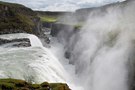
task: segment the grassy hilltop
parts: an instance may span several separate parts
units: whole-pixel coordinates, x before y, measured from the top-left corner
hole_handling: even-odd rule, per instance
[[[4,2],[0,1],[0,31],[1,35],[3,33],[10,33],[21,32],[36,33],[39,31],[36,31],[37,27],[37,21],[38,23],[40,19],[38,18],[36,13],[30,9],[22,5],[18,4]]]

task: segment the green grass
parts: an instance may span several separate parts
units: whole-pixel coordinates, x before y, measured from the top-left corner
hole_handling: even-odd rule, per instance
[[[50,87],[54,89],[52,90],[69,90],[69,87],[68,89],[67,84],[61,83],[52,83],[51,82]]]
[[[79,24],[76,24],[74,27],[76,30],[81,28],[83,26]]]
[[[31,26],[34,26],[34,24],[32,20],[29,18],[31,17],[21,14],[18,13],[18,19],[19,17],[21,21]]]
[[[39,15],[40,18],[42,22],[48,22],[52,23],[57,21],[57,17],[53,16],[43,15]]]
[[[0,16],[1,14],[0,21],[0,32],[4,32],[5,31],[10,33],[10,32],[11,30],[14,32],[11,32],[12,33],[17,31],[18,32],[19,30],[22,31],[29,33],[34,33],[33,29],[35,29],[36,25],[34,21],[32,21],[36,18],[38,18],[35,12],[28,8],[22,5],[13,3],[1,2],[0,0]]]
[[[14,79],[8,78],[10,79],[0,79],[0,90],[49,90],[45,87],[48,86],[52,89],[50,90],[70,90],[68,86],[66,85],[68,84],[60,83],[52,83],[44,82],[40,84],[32,84],[25,81],[24,80]]]
[[[23,30],[29,33],[33,32],[32,31],[32,26],[33,28],[34,24],[30,18],[27,18],[29,17],[22,14],[18,14],[12,17],[2,18],[0,20],[1,21],[0,24],[0,30],[9,29],[18,29]]]
[[[20,87],[24,87],[29,85],[31,85],[26,82],[22,80],[12,79],[0,79],[0,90],[16,90],[22,88]]]
[[[2,82],[0,84],[0,90],[4,90],[2,89],[9,90],[15,90],[16,89],[14,84],[10,83],[6,83]]]

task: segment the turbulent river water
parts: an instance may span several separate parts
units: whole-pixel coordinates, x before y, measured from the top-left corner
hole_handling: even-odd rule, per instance
[[[0,38],[9,40],[19,38],[26,38],[30,39],[31,47],[13,47],[13,43],[5,44],[6,45],[1,45],[0,50],[0,78],[12,78],[23,79],[30,82],[35,83],[40,83],[45,81],[52,82],[64,82],[68,84],[72,90],[131,90],[130,88],[133,82],[134,75],[135,45],[135,1],[131,1],[131,2],[119,5],[108,7],[104,13],[98,10],[93,11],[90,15],[87,22],[84,25],[81,30],[74,32],[73,30],[66,32],[64,30],[59,33],[56,38],[51,38],[50,48],[43,47],[42,43],[40,41],[36,36],[29,34],[24,34],[22,33],[18,34],[0,35]],[[68,59],[64,58],[67,57]]]
[[[94,10],[90,13],[87,21],[81,29],[75,32],[73,30],[67,31],[69,32],[62,30],[57,36],[58,42],[62,44],[64,49],[66,53],[65,53],[69,59],[69,63],[75,66],[75,74],[77,79],[77,84],[83,87],[84,90],[131,90],[134,80],[134,69],[135,55],[134,57],[135,51],[135,11],[134,13],[135,7],[135,1],[133,0],[129,0],[129,3],[128,1],[121,4],[112,5],[112,6],[104,8],[105,10],[100,9],[96,9]]]
[[[62,50],[61,48],[53,47],[53,43],[51,46],[53,48],[49,48],[43,47],[43,46],[41,42],[35,35],[20,33],[16,34],[14,34],[0,35],[0,38],[6,40],[11,40],[15,39],[28,38],[30,41],[31,46],[29,47],[14,47],[15,44],[23,43],[21,42],[14,42],[8,43],[1,45],[0,50],[0,78],[10,78],[21,79],[25,80],[29,82],[36,83],[41,83],[45,81],[50,82],[61,82],[69,84],[70,87],[75,90],[81,90],[74,84],[73,79],[73,74],[74,69],[73,65],[69,65],[67,60],[63,57],[64,60],[60,59],[61,56],[62,58],[62,52],[60,53],[60,49]],[[71,74],[68,72],[72,72],[72,73],[72,77],[70,76]],[[61,55],[55,54],[57,53],[61,54]],[[57,55],[58,55],[59,58],[57,58]],[[58,45],[60,45],[59,43]],[[57,51],[58,49],[59,51]]]

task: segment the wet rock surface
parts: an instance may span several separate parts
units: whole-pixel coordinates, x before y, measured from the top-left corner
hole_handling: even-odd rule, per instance
[[[30,41],[28,38],[15,39],[11,40],[4,39],[0,38],[0,45],[2,45],[10,43],[14,43],[13,46],[14,47],[30,47],[31,46]]]

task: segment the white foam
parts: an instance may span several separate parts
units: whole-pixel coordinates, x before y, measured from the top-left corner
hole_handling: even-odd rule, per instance
[[[39,83],[46,81],[51,82],[66,82],[68,79],[68,75],[64,68],[57,58],[46,48],[42,46],[42,44],[39,39],[35,36],[30,34],[26,34],[20,33],[18,34],[14,34],[0,35],[0,38],[8,39],[25,38],[29,38],[32,46],[31,47],[23,48],[2,48],[1,46],[0,53],[1,51],[0,56],[0,78],[14,78],[21,79],[32,82]]]

